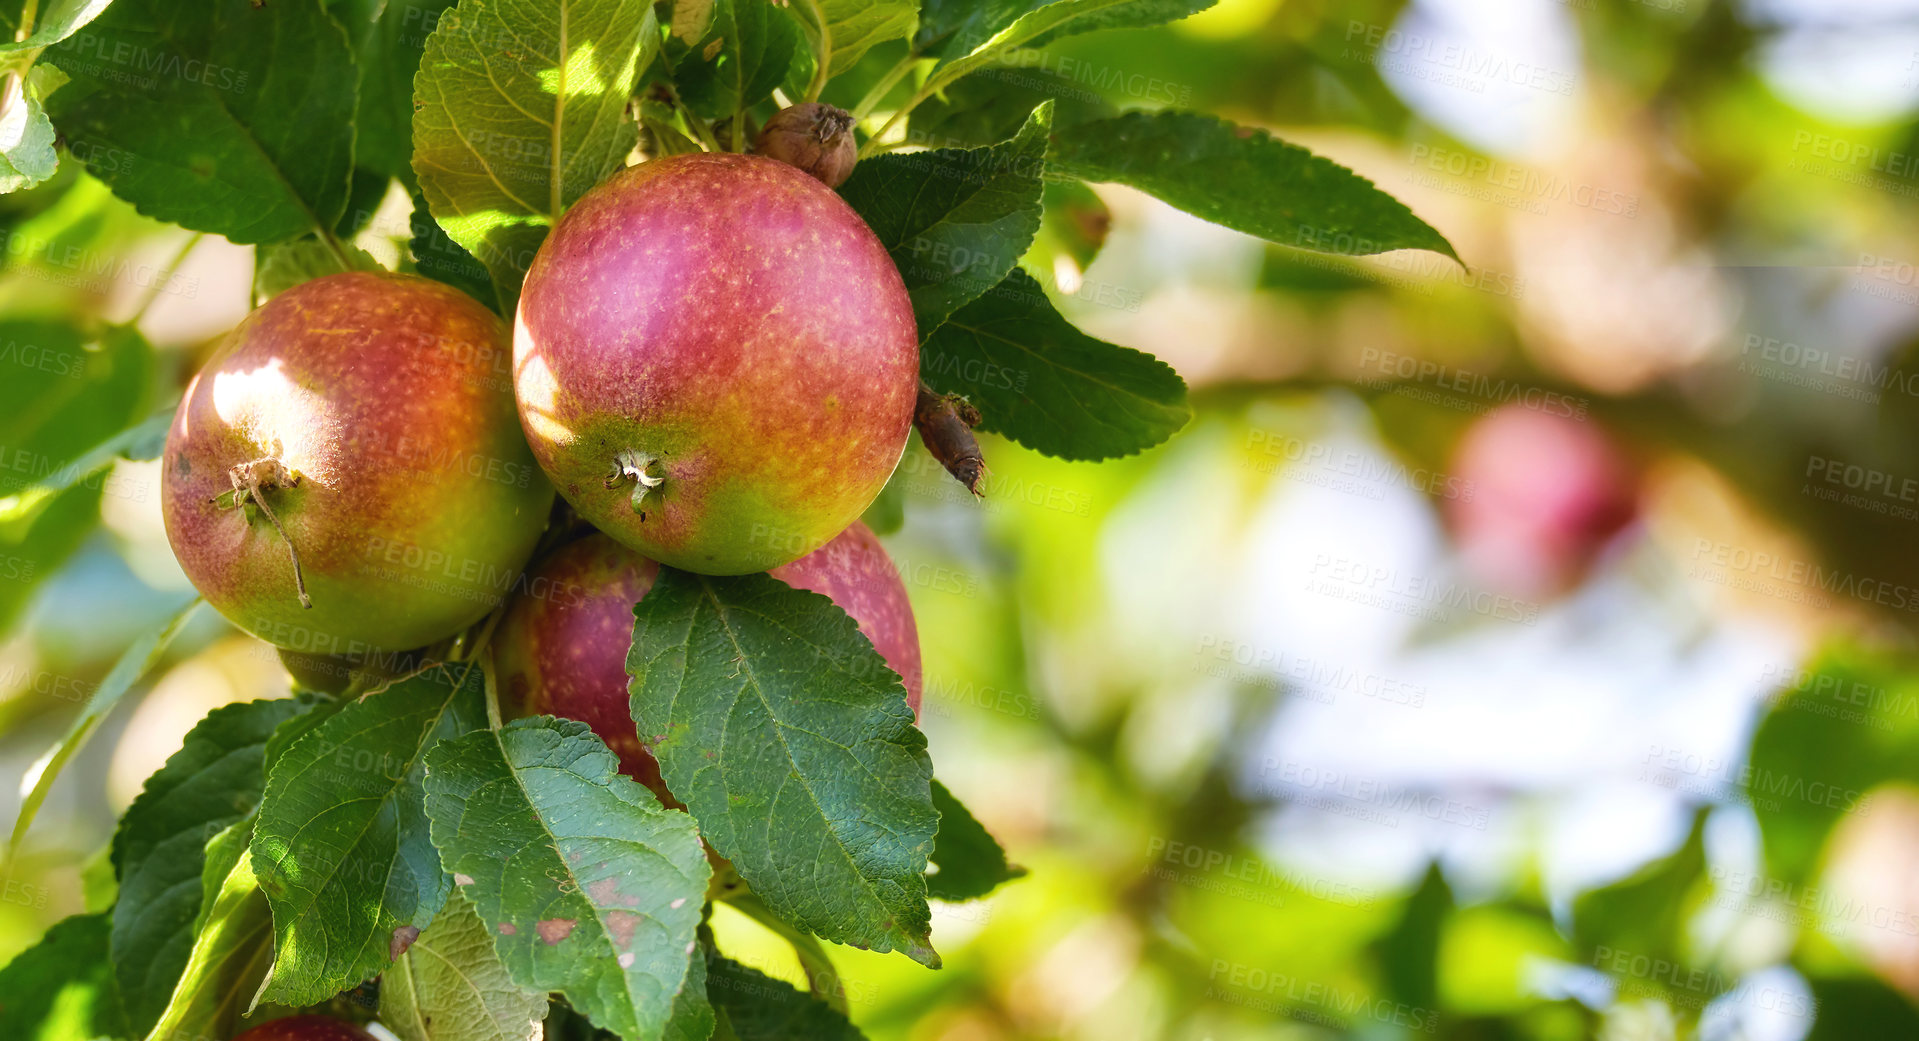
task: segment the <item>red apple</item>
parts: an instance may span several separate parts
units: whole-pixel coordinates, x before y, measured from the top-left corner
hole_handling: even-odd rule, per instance
[[[586,722],[619,757],[622,771],[663,793],[658,765],[641,744],[630,713],[625,663],[634,625],[633,605],[650,589],[658,573],[658,564],[597,532],[561,547],[532,569],[521,593],[514,598],[493,639],[503,711],[510,716],[548,714]]]
[[[235,624],[275,645],[312,654],[349,656],[417,647],[451,635],[482,617],[511,588],[545,524],[553,495],[519,431],[511,394],[508,335],[500,320],[467,296],[438,283],[410,276],[353,272],[316,279],[282,293],[249,315],[224,341],[189,386],[167,437],[161,505],[171,546],[187,576],[212,605]]]
[[[374,1041],[373,1035],[354,1024],[322,1015],[299,1015],[269,1021],[249,1029],[237,1036],[233,1041]]]
[[[862,523],[855,523],[826,545],[808,556],[768,572],[791,586],[828,596],[857,623],[859,628],[902,681],[917,718],[922,696],[922,659],[916,623],[904,583],[878,537]]]
[[[1636,483],[1631,464],[1607,434],[1592,420],[1545,412],[1520,405],[1506,405],[1488,412],[1470,426],[1456,447],[1452,467],[1462,494],[1446,501],[1451,524],[1466,565],[1485,582],[1524,596],[1545,596],[1562,592],[1581,579],[1606,543],[1634,517],[1636,509]]]
[[[859,517],[898,464],[911,429],[918,384],[917,333],[910,299],[888,252],[856,213],[821,182],[784,163],[755,155],[693,154],[659,159],[627,169],[579,199],[544,242],[525,279],[513,340],[520,417],[536,456],[563,496],[594,526],[656,561],[703,574],[740,574],[777,567],[822,546]]]

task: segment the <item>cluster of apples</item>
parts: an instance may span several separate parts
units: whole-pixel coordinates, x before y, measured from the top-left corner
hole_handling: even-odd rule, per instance
[[[190,383],[170,430],[163,460],[163,512],[171,545],[190,581],[222,615],[299,663],[361,670],[450,640],[511,599],[493,641],[504,690],[521,712],[550,712],[589,722],[641,779],[656,780],[628,713],[624,664],[637,602],[662,564],[712,576],[765,572],[830,597],[852,616],[904,683],[917,711],[920,682],[918,636],[900,577],[875,536],[857,521],[890,477],[908,442],[919,392],[918,341],[911,303],[895,264],[863,220],[821,179],[845,173],[810,154],[806,168],[763,155],[704,153],[658,159],[625,169],[582,197],[558,223],[530,265],[511,328],[474,299],[436,282],[401,274],[348,272],[312,280],[273,297],[233,329]],[[555,489],[592,531],[563,544],[549,529]]]

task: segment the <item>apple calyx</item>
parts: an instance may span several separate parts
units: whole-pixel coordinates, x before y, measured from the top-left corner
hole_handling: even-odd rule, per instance
[[[653,495],[662,494],[659,490],[666,478],[662,462],[651,454],[635,449],[625,449],[616,455],[611,469],[604,482],[604,488],[613,489],[630,480],[635,486],[630,500],[633,511],[644,520],[648,501]]]

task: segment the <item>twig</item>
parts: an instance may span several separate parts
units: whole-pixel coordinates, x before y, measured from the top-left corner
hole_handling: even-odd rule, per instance
[[[819,98],[828,80],[832,54],[832,44],[823,12],[816,0],[800,0],[801,5],[807,9],[816,28],[815,38],[816,69],[807,89],[804,100],[814,101]]]
[[[125,326],[133,326],[141,320],[146,312],[154,303],[188,255],[204,237],[204,233],[196,232],[190,236],[182,247],[162,269],[136,308],[132,316],[121,324]]]
[[[905,57],[884,75],[876,83],[851,111],[856,120],[863,120],[884,98],[898,82],[902,78],[921,60],[918,52],[910,51]]]
[[[727,902],[757,922],[786,939],[793,948],[813,993],[843,1015],[849,1015],[847,996],[836,969],[815,937],[799,931],[772,913],[757,897],[744,893],[727,897]]]

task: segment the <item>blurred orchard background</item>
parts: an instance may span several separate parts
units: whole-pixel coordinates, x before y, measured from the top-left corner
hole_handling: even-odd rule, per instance
[[[1197,418],[1159,450],[1104,466],[1063,464],[992,440],[985,500],[975,503],[915,445],[900,469],[906,525],[887,541],[912,590],[927,658],[924,726],[943,777],[1031,873],[979,904],[934,909],[945,971],[837,948],[854,1017],[870,1037],[919,1041],[1351,1038],[1919,1038],[1919,118],[1919,3],[1903,0],[1230,0],[1170,29],[1073,37],[1040,69],[987,69],[1079,108],[1181,106],[1271,128],[1370,176],[1453,240],[1469,270],[1420,252],[1347,260],[1263,245],[1121,189],[1050,200],[1048,231],[1025,262],[1089,332],[1166,358],[1191,384]],[[66,161],[55,184],[1,200],[0,341],[0,747],[6,812],[118,653],[192,596],[161,531],[155,464],[126,464],[48,500],[25,491],[127,421],[170,408],[198,357],[248,310],[253,251],[150,223]],[[98,905],[112,820],[208,709],[287,688],[273,652],[202,610],[155,680],[117,706],[3,865],[0,961],[31,944],[52,921]],[[779,976],[800,980],[790,949],[722,906],[720,944]],[[406,235],[406,200],[394,193],[358,241],[390,263]],[[108,328],[134,316],[152,348]]]

